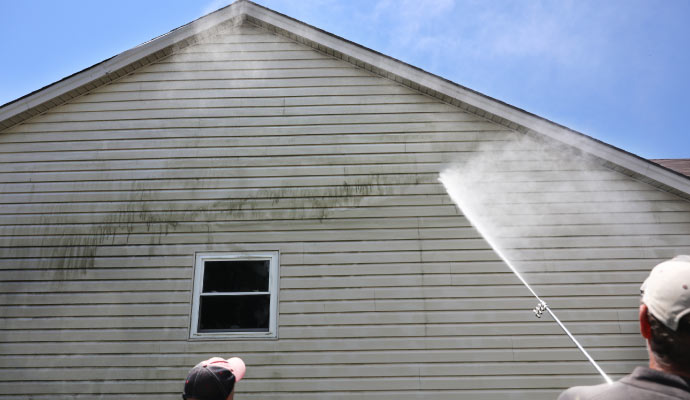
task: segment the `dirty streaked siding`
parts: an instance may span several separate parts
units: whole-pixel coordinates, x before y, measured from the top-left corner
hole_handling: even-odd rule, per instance
[[[518,133],[266,31],[245,26],[184,50],[0,134],[0,368],[0,398],[65,399],[177,399],[188,367],[214,354],[243,356],[250,369],[238,390],[245,399],[458,399],[553,399],[563,387],[602,381],[553,321],[535,319],[530,310],[537,303],[457,210],[436,178],[444,166],[515,138]],[[533,172],[534,180],[513,183],[522,196],[551,192],[543,208],[558,222],[542,228],[536,241],[513,240],[514,252],[536,289],[608,372],[616,378],[644,361],[647,355],[636,332],[637,292],[649,268],[661,259],[690,251],[690,203],[592,163],[583,173],[583,160],[536,148],[515,155],[519,167]],[[194,252],[280,250],[279,340],[188,341]],[[580,191],[568,182],[589,182],[598,190]]]

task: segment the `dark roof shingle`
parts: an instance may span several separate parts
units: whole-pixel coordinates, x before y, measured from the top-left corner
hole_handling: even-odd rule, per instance
[[[687,176],[690,176],[690,159],[651,159],[651,161],[660,165],[668,169],[673,170]]]

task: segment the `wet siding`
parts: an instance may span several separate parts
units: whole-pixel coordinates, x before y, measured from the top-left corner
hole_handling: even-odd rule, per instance
[[[18,397],[37,399],[177,399],[188,367],[213,354],[240,355],[250,367],[239,389],[245,399],[460,399],[553,399],[563,387],[602,381],[552,321],[532,317],[535,301],[455,207],[436,178],[443,167],[511,140],[520,134],[258,28],[247,26],[181,52],[0,134],[0,390],[0,399]],[[552,219],[531,236],[517,235],[510,240],[511,252],[537,290],[613,377],[626,373],[646,358],[635,320],[639,283],[656,261],[690,251],[690,203],[593,164],[584,172],[582,160],[536,146],[515,154],[516,169],[531,171],[532,178],[505,186],[528,201],[531,196]],[[195,251],[281,251],[279,340],[188,341],[193,268]],[[534,219],[533,215],[515,216],[515,224]],[[595,189],[580,190],[583,181]]]

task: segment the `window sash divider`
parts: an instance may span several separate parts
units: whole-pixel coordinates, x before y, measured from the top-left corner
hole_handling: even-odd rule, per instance
[[[200,293],[200,296],[210,296],[208,297],[215,296],[237,296],[258,295],[269,295],[272,293],[268,292],[213,292],[211,293]]]

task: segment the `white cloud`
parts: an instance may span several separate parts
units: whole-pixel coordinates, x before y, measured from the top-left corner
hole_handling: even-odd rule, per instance
[[[202,16],[208,14],[226,6],[233,2],[233,0],[213,0],[203,6],[201,10],[201,14]]]
[[[393,26],[397,39],[404,43],[408,43],[433,25],[435,19],[446,16],[453,8],[455,4],[455,0],[380,0],[375,5],[371,16],[375,21],[385,19],[394,24]]]

